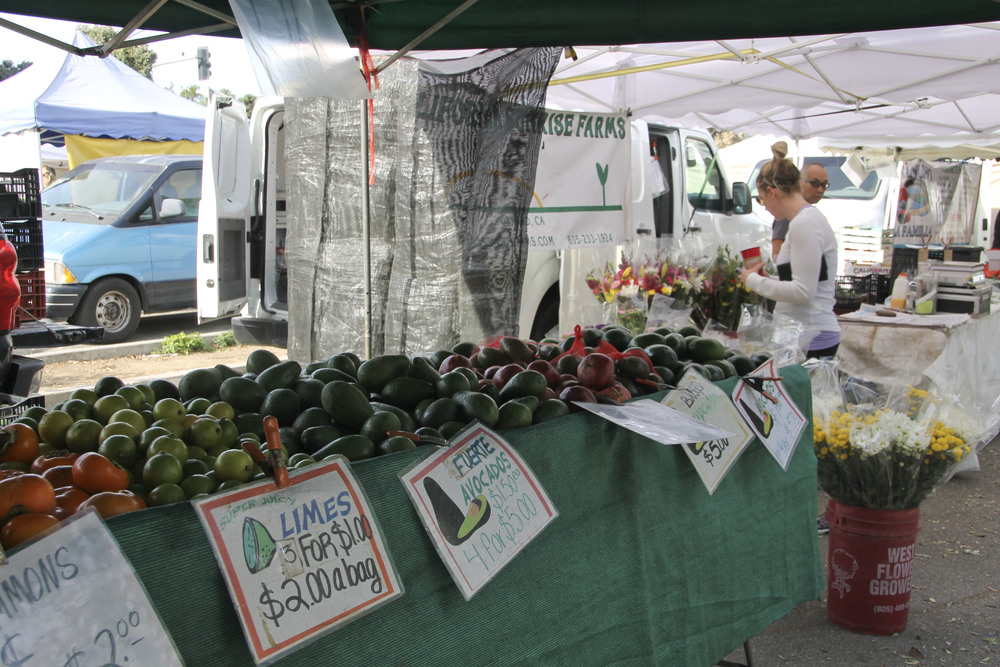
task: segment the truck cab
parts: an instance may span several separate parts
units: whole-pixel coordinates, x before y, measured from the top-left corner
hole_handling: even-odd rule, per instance
[[[240,343],[288,346],[288,269],[284,256],[287,221],[283,99],[272,97],[258,98],[248,126],[243,105],[229,97],[212,94],[206,137],[203,205],[198,224],[198,300],[200,317],[207,319],[231,315],[234,337]],[[728,244],[734,252],[749,246],[767,247],[771,226],[750,214],[750,195],[745,184],[730,185],[709,132],[633,121],[630,125],[631,154],[626,197],[631,197],[625,236],[652,250],[674,246],[709,257],[719,245]],[[621,246],[556,250],[534,248],[528,253],[519,314],[519,336],[538,340],[547,335],[566,333],[577,323],[598,322],[603,313],[582,278],[598,262],[614,260]],[[577,188],[574,182],[536,184],[536,188]],[[548,158],[543,149],[538,162]]]
[[[195,308],[195,236],[201,192],[202,157],[186,155],[148,155],[99,158],[79,165],[41,193],[47,318],[104,329],[103,343],[117,343],[129,338],[137,327],[142,313]]]

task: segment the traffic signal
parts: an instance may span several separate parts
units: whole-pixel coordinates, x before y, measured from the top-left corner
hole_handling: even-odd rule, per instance
[[[211,65],[209,60],[210,54],[208,47],[197,47],[197,54],[198,80],[205,80],[210,78],[210,69]]]

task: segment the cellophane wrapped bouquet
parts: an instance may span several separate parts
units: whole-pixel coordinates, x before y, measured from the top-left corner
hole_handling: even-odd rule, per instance
[[[948,479],[957,465],[974,454],[978,446],[989,439],[988,421],[966,413],[962,406],[938,392],[928,383],[923,386],[904,385],[891,387],[861,381],[838,374],[836,361],[812,361],[808,362],[813,388],[814,440],[819,485],[837,503],[876,510],[899,510],[916,508],[942,483]]]

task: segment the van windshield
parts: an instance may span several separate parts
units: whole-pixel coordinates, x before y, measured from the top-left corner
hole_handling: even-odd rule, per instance
[[[120,164],[107,163],[83,164],[70,172],[64,178],[41,193],[42,204],[47,207],[81,209],[109,218],[108,223],[117,218],[139,197],[145,195],[156,177],[162,170],[162,166],[129,164],[127,168]]]
[[[877,193],[880,181],[877,171],[869,171],[864,180],[859,186],[855,186],[841,168],[848,158],[841,156],[823,156],[821,157],[807,157],[802,160],[802,165],[812,162],[821,164],[827,171],[830,187],[824,192],[823,199],[864,200],[873,200]],[[761,168],[768,160],[762,160],[754,168],[749,178],[748,183],[752,197],[757,195],[756,180]]]

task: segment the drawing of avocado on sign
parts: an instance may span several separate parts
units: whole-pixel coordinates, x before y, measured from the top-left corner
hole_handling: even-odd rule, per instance
[[[448,496],[435,479],[427,476],[423,483],[443,536],[452,546],[459,546],[474,534],[476,530],[486,524],[491,514],[491,508],[485,496],[481,494],[474,498],[469,504],[468,511],[464,514],[456,503]]]

